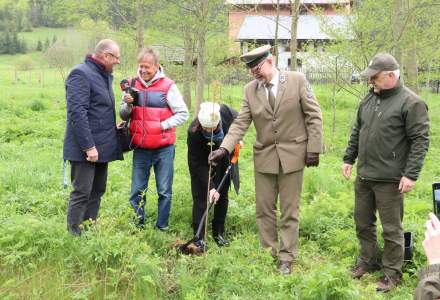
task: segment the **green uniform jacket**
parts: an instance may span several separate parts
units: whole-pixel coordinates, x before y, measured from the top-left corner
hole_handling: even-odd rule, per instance
[[[412,180],[417,180],[429,145],[429,122],[427,105],[413,92],[399,83],[397,87],[376,93],[372,91],[362,100],[358,109],[356,121],[352,130],[346,153],[343,159],[345,163],[354,164],[358,157],[357,169],[360,177],[367,180],[389,182],[399,182],[403,175]]]
[[[414,298],[416,300],[431,300],[440,298],[440,264],[435,264],[427,267],[423,269],[420,273],[420,280],[418,285],[415,291]]]

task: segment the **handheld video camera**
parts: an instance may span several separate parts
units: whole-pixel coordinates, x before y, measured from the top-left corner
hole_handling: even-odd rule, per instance
[[[432,183],[432,187],[433,205],[433,210],[436,216],[439,217],[440,217],[440,182],[435,182],[437,183]]]
[[[128,93],[132,96],[133,100],[133,104],[134,106],[138,105],[139,93],[139,91],[130,85],[129,81],[125,79],[120,82],[120,87],[123,92]]]

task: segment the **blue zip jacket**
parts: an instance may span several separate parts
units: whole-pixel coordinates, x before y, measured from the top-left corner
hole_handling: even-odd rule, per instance
[[[85,151],[95,146],[98,152],[98,162],[108,162],[116,160],[122,160],[123,156],[117,139],[116,130],[116,123],[115,102],[112,87],[113,76],[104,70],[104,68],[88,56],[83,63],[74,68],[69,75],[66,81],[67,121],[65,134],[63,155],[65,160],[80,162],[87,161]]]

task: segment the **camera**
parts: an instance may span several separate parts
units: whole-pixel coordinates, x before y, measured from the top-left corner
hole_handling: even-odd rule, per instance
[[[434,183],[432,183],[432,188],[433,204],[434,212],[437,217],[439,217],[440,215],[440,183],[438,182]]]
[[[138,105],[139,93],[139,91],[135,88],[131,86],[128,80],[125,79],[120,82],[120,87],[122,91],[131,95],[133,99],[133,104],[134,106]]]

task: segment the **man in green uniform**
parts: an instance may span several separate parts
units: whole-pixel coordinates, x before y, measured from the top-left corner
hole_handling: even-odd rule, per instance
[[[373,87],[360,104],[345,155],[342,170],[343,175],[346,179],[350,178],[353,165],[357,157],[357,176],[355,184],[355,207],[354,216],[357,235],[361,247],[358,261],[351,274],[353,278],[361,278],[365,273],[378,270],[380,266],[376,233],[376,211],[378,211],[383,230],[384,248],[381,262],[383,267],[384,275],[377,284],[377,291],[388,291],[401,281],[401,270],[404,256],[403,207],[404,194],[412,190],[419,175],[429,144],[429,122],[426,104],[414,93],[401,83],[399,66],[394,57],[389,54],[376,54],[370,63],[367,69],[360,74],[367,79]]]

